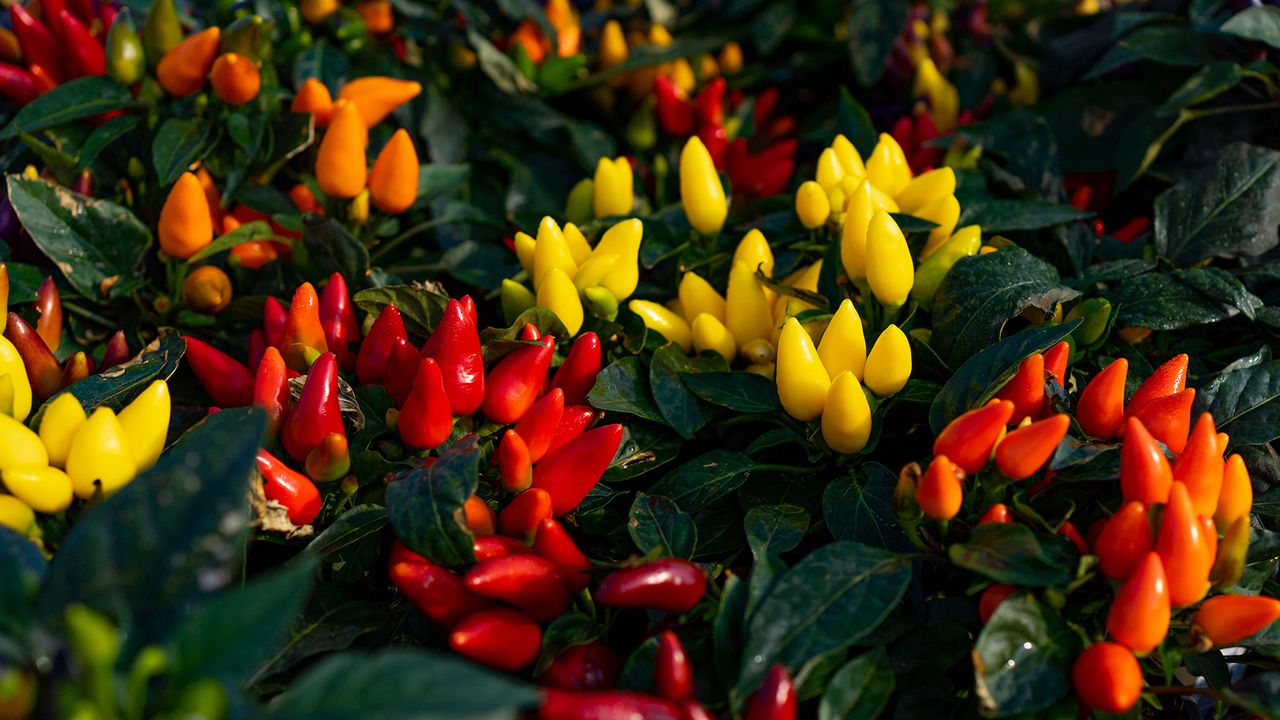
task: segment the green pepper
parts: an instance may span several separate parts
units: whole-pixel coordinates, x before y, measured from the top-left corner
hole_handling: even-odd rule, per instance
[[[1092,298],[1076,304],[1064,319],[1069,322],[1076,319],[1083,319],[1082,323],[1071,334],[1077,345],[1084,347],[1091,347],[1104,340],[1111,325],[1112,307],[1109,301],[1103,298]]]
[[[264,55],[269,54],[272,24],[258,15],[249,15],[237,19],[223,30],[221,36],[220,53],[234,53],[258,61],[262,60]]]
[[[106,45],[106,64],[107,74],[118,83],[125,85],[131,85],[137,82],[145,72],[146,56],[135,25],[128,9],[124,8],[116,17],[108,34]]]
[[[179,18],[173,0],[155,0],[145,18],[142,38],[146,56],[153,63],[158,63],[168,51],[182,42],[184,36]]]
[[[932,299],[943,279],[955,263],[962,258],[976,254],[981,246],[981,230],[977,225],[961,228],[949,239],[918,266],[910,295],[920,306],[930,309]]]

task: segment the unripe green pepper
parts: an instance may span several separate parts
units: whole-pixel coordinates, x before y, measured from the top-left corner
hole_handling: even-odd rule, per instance
[[[959,259],[976,254],[981,246],[981,230],[977,225],[961,228],[949,239],[918,266],[910,296],[921,306],[927,309],[931,307],[932,298],[946,275]]]
[[[571,189],[566,202],[565,216],[568,222],[581,226],[593,219],[593,208],[594,182],[592,178],[584,178]]]
[[[1081,325],[1074,330],[1071,335],[1077,345],[1083,347],[1091,347],[1105,339],[1111,325],[1112,306],[1109,301],[1103,298],[1092,298],[1076,304],[1064,319],[1068,322],[1078,319],[1083,319]]]
[[[84,605],[76,604],[67,607],[65,617],[71,650],[76,659],[87,667],[94,669],[112,668],[118,656],[120,647],[118,630],[110,620]]]
[[[146,56],[153,63],[158,63],[168,51],[179,44],[184,38],[180,20],[173,0],[154,0],[144,22],[142,38]]]
[[[633,114],[625,129],[625,136],[632,147],[640,151],[651,149],[657,143],[657,131],[654,111],[652,103],[647,103]]]
[[[107,38],[106,47],[106,64],[107,74],[118,83],[125,85],[131,85],[141,79],[145,71],[146,61],[143,45],[128,9],[124,7],[113,22]]]
[[[220,54],[233,53],[260,62],[265,51],[269,49],[272,24],[257,15],[248,15],[233,22],[222,31],[220,42]]]
[[[207,678],[192,683],[182,690],[175,708],[175,716],[195,720],[221,720],[229,715],[229,702],[225,687],[216,680]]]

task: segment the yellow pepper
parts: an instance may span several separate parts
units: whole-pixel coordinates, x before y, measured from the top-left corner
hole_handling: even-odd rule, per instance
[[[912,179],[906,187],[897,198],[897,202],[902,212],[915,215],[918,210],[942,197],[954,194],[956,187],[956,180],[954,170],[949,167],[942,167],[922,174]]]
[[[908,297],[914,280],[914,265],[906,240],[897,224],[887,212],[880,211],[872,219],[867,230],[866,253],[866,266],[868,282],[877,300],[886,307],[896,307],[904,303]]]
[[[632,300],[628,305],[629,309],[642,319],[647,328],[660,334],[669,341],[675,343],[687,352],[692,348],[691,330],[687,322],[677,313],[660,304],[644,300]]]
[[[834,148],[828,147],[822,151],[818,160],[815,175],[815,180],[824,191],[828,192],[839,185],[844,175],[844,169]]]
[[[714,235],[720,231],[726,219],[728,210],[724,190],[711,157],[705,146],[698,137],[692,136],[681,151],[679,173],[681,201],[690,225],[702,235]]]
[[[918,65],[914,86],[914,95],[928,97],[929,113],[938,131],[944,134],[949,132],[954,128],[959,110],[958,89],[943,76],[931,58],[925,56]]]
[[[0,494],[0,525],[8,528],[27,538],[36,530],[34,510],[19,499],[11,495]]]
[[[534,268],[534,259],[536,251],[536,242],[534,238],[527,234],[521,231],[517,231],[513,239],[516,254],[523,270],[532,277]]]
[[[778,345],[776,371],[776,381],[780,401],[787,413],[798,420],[807,421],[815,419],[822,414],[830,384],[830,380],[808,333],[794,317],[787,319],[782,329]]]
[[[164,448],[167,437],[171,410],[170,394],[165,380],[161,379],[153,382],[118,414],[118,420],[139,472],[154,465]]]
[[[593,217],[594,189],[594,182],[592,178],[585,178],[574,185],[569,194],[566,201],[565,217],[568,221],[579,224],[589,222]]]
[[[114,413],[108,407],[98,407],[80,428],[72,442],[66,464],[66,470],[77,496],[86,499],[92,497],[99,481],[104,494],[110,494],[132,480],[137,472],[136,464],[128,447],[124,432]]]
[[[602,286],[591,286],[582,291],[584,307],[590,309],[591,313],[595,316],[611,322],[616,319],[618,308],[618,299],[606,288]]]
[[[961,210],[958,200],[952,195],[947,195],[939,198],[918,210],[915,214],[919,217],[935,223],[939,226],[931,230],[926,244],[921,253],[921,259],[927,258],[947,241],[957,225]]]
[[[1013,88],[1009,90],[1007,97],[1015,107],[1023,107],[1034,104],[1038,101],[1040,93],[1039,81],[1036,70],[1027,64],[1016,60],[1014,65],[1015,75],[1015,83]]]
[[[862,278],[866,276],[866,243],[868,226],[877,209],[872,196],[872,188],[869,180],[865,180],[860,183],[849,200],[848,209],[844,217],[841,238],[841,258],[843,267],[847,276],[852,279]]]
[[[678,295],[681,305],[683,316],[692,322],[699,314],[708,313],[722,323],[725,317],[726,307],[726,301],[714,287],[703,278],[695,272],[689,271],[684,274],[678,288]]]
[[[558,269],[571,278],[577,273],[577,267],[564,236],[557,223],[551,217],[544,217],[539,226],[535,244],[533,266],[532,283],[535,290],[539,289],[543,278],[553,269]]]
[[[609,290],[619,302],[624,300],[634,293],[639,281],[639,252],[643,235],[643,224],[639,219],[631,218],[617,223],[605,232],[594,250],[592,255],[617,255],[619,259],[617,263],[603,278],[600,284]]]
[[[729,331],[738,342],[740,348],[753,340],[770,338],[773,333],[773,323],[769,300],[765,293],[765,288],[755,275],[755,270],[741,262],[734,262],[729,275],[726,297],[725,324]]]
[[[543,276],[542,282],[537,291],[537,304],[553,312],[561,320],[570,336],[575,336],[581,328],[584,318],[583,307],[577,289],[566,273],[559,268],[553,268]]]
[[[822,268],[822,259],[799,269],[785,279],[784,283],[794,288],[811,292],[817,292]]]
[[[615,19],[610,19],[603,27],[600,39],[598,57],[599,68],[603,70],[623,64],[629,58],[629,49],[620,23]]]
[[[970,225],[956,231],[952,237],[920,264],[916,271],[914,284],[911,293],[911,298],[926,309],[930,309],[932,298],[949,270],[960,258],[977,254],[981,245],[981,228],[976,225]]]
[[[0,374],[0,414],[11,416],[13,412],[14,400],[14,388],[12,380],[8,374]]]
[[[563,226],[562,233],[569,248],[571,256],[576,264],[580,267],[591,256],[592,248],[576,224],[569,222]]]
[[[536,305],[536,295],[522,284],[509,279],[503,279],[500,292],[501,302],[505,319],[509,322],[514,322],[519,315],[528,309]]]
[[[0,415],[0,472],[12,467],[48,465],[48,454],[38,435],[17,420],[7,415]]]
[[[722,356],[727,362],[732,362],[737,353],[737,344],[733,336],[725,326],[720,319],[709,313],[704,312],[696,315],[693,320],[691,327],[692,344],[696,352],[714,351]]]
[[[731,75],[741,71],[744,65],[743,52],[740,44],[735,41],[728,41],[722,48],[718,58],[718,64],[722,73],[726,75]]]
[[[902,389],[910,377],[912,369],[912,359],[909,340],[897,325],[889,325],[880,335],[867,357],[864,375],[865,386],[881,397],[886,397],[894,394]]]
[[[775,261],[768,241],[759,229],[752,229],[741,239],[736,248],[732,260],[734,264],[741,262],[745,264],[753,271],[760,269],[766,277],[772,277]]]
[[[830,320],[819,342],[817,351],[825,369],[830,377],[836,377],[846,371],[852,372],[860,380],[863,376],[867,353],[866,344],[861,319],[851,300],[844,299]]]
[[[860,182],[866,175],[866,168],[860,155],[854,145],[842,134],[838,134],[834,139],[831,146],[841,164],[844,176]]]
[[[795,201],[795,209],[803,226],[808,229],[813,230],[824,225],[831,213],[831,205],[827,194],[816,181],[806,181],[800,185],[796,192]]]
[[[22,358],[15,346],[6,338],[0,336],[0,375],[8,376],[12,391],[11,412],[12,417],[20,421],[25,420],[30,412],[32,404],[32,394],[30,384]]]
[[[910,182],[912,175],[903,150],[892,136],[881,132],[877,143],[866,163],[867,177],[874,186],[892,197],[896,197]]]
[[[837,452],[846,454],[859,452],[866,446],[872,429],[872,412],[861,385],[854,373],[845,370],[833,380],[827,395],[821,421],[822,434],[828,445]]]
[[[39,428],[39,437],[48,452],[48,464],[61,468],[65,467],[66,460],[72,441],[79,429],[87,419],[87,415],[81,404],[75,396],[68,391],[56,397],[45,410]]]
[[[604,278],[618,263],[620,259],[617,254],[595,254],[580,266],[574,278],[574,284],[581,292],[590,287],[600,286]]]
[[[5,489],[35,511],[46,514],[54,514],[64,511],[73,501],[72,483],[62,470],[46,465],[32,465],[7,468],[1,474]]]
[[[673,84],[682,91],[687,94],[691,94],[695,89],[697,85],[697,79],[692,67],[688,60],[684,58],[680,58],[668,64],[668,75]]]
[[[633,173],[629,162],[624,156],[614,159],[600,158],[595,171],[593,182],[593,213],[596,218],[627,215],[632,212],[634,200]]]

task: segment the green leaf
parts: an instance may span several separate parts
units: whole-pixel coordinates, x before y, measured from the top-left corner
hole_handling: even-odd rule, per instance
[[[657,550],[660,556],[688,559],[692,557],[696,547],[697,530],[692,517],[682,511],[668,498],[658,495],[648,495],[642,492],[637,494],[629,513],[628,531],[637,549],[645,555]]]
[[[636,419],[627,422],[624,427],[625,432],[618,454],[602,478],[603,483],[611,483],[620,482],[634,478],[663,466],[675,459],[683,447],[683,440],[666,426]]]
[[[1147,273],[1127,279],[1105,296],[1115,306],[1119,306],[1117,324],[1161,330],[1176,330],[1219,322],[1242,313],[1251,318],[1262,306],[1261,300],[1247,291],[1238,279],[1220,268],[1207,267],[1175,270],[1169,273]]]
[[[308,549],[321,557],[328,556],[372,534],[378,533],[389,522],[387,509],[379,505],[365,504],[353,507],[346,511],[308,544]]]
[[[91,375],[73,384],[51,397],[35,411],[30,422],[31,427],[37,427],[47,407],[63,393],[69,393],[75,396],[88,413],[103,405],[118,413],[156,379],[169,379],[177,369],[186,350],[186,343],[177,332],[169,328],[162,328],[157,338],[133,358],[104,372]]]
[[[846,663],[832,678],[821,700],[818,712],[819,720],[870,720],[879,716],[887,705],[895,689],[895,679],[894,670],[883,647],[876,647]]]
[[[81,77],[64,83],[37,98],[22,108],[0,134],[0,140],[11,139],[21,132],[34,132],[82,119],[133,106],[135,102],[129,90],[103,75]]]
[[[241,588],[226,591],[196,607],[177,628],[172,639],[175,677],[189,682],[206,677],[238,681],[271,653],[304,603],[310,591],[317,564],[317,557],[305,552],[298,561],[258,578]]]
[[[567,338],[568,334],[563,324],[555,314],[546,308],[535,306],[526,310],[507,328],[486,328],[479,334],[483,349],[484,362],[488,365],[493,363],[510,352],[523,345],[527,345],[528,341],[520,340],[519,335],[527,323],[535,326],[541,336],[550,335],[560,338]]]
[[[1080,651],[1080,637],[1062,619],[1057,611],[1043,605],[1030,595],[1007,599],[998,608],[979,636],[973,652],[977,693],[984,715],[991,717],[1010,717],[1049,708],[1068,693],[1071,663]]]
[[[7,527],[0,526],[0,632],[15,640],[26,635],[33,627],[31,616],[35,609],[32,602],[45,573],[47,564],[39,548],[30,540]]]
[[[255,220],[237,227],[233,230],[218,237],[187,259],[187,265],[194,265],[208,257],[244,243],[272,238],[274,233],[269,223],[262,220]]]
[[[1223,689],[1224,698],[1233,704],[1242,707],[1259,717],[1280,717],[1280,673],[1272,672],[1260,672],[1247,677],[1234,687]]]
[[[1026,526],[1006,523],[989,523],[974,528],[967,542],[951,545],[948,555],[953,563],[996,581],[1027,587],[1065,586],[1075,577],[1075,551],[1069,540],[1063,537],[1041,538]]]
[[[49,182],[20,175],[8,175],[8,196],[20,220],[37,246],[56,265],[76,291],[87,298],[117,297],[128,294],[138,281],[137,270],[151,241],[151,232],[126,208],[108,201],[91,199]]]
[[[366,313],[377,315],[388,305],[394,303],[402,316],[407,331],[413,335],[428,337],[442,318],[448,298],[442,295],[424,288],[406,285],[395,285],[362,290],[353,295],[353,302]]]
[[[1232,445],[1252,445],[1268,443],[1280,437],[1280,361],[1271,361],[1218,374],[1197,388],[1197,416],[1200,411],[1211,412],[1219,430],[1230,434]]]
[[[1177,66],[1195,66],[1202,65],[1209,61],[1211,56],[1204,44],[1192,30],[1183,24],[1155,24],[1144,26],[1120,41],[1120,47],[1131,50],[1143,58],[1159,64]]]
[[[79,602],[112,618],[124,628],[135,647],[164,640],[203,595],[226,586],[240,569],[248,528],[248,484],[266,425],[265,414],[258,408],[236,408],[209,415],[180,438],[153,466],[78,520],[52,560],[37,604],[44,621],[55,627],[61,624],[63,607]]]
[[[1037,230],[1093,217],[1093,213],[1070,206],[1042,200],[1005,200],[1001,199],[972,203],[964,206],[958,225],[960,227],[975,224],[981,225],[985,235],[1009,232]]]
[[[535,676],[545,671],[559,654],[571,647],[588,643],[596,639],[600,632],[591,618],[581,612],[569,611],[552,620],[542,635],[542,647],[539,658],[533,670]]]
[[[403,718],[434,720],[453,718],[460,720],[515,720],[519,712],[537,706],[538,694],[534,688],[500,673],[486,669],[449,654],[419,649],[387,649],[373,654],[349,652],[329,657],[301,676],[267,707],[266,717],[282,719],[341,720],[357,717],[367,720],[389,720]]]
[[[851,474],[835,479],[825,488],[822,498],[823,518],[831,535],[838,540],[856,541],[865,545],[901,552],[911,551],[913,547],[898,522],[892,500],[897,478],[887,467],[877,462],[859,465]]]
[[[1042,325],[1024,330],[990,345],[971,357],[954,373],[934,399],[930,408],[930,426],[936,434],[950,421],[964,412],[983,405],[1013,376],[1024,359],[1036,352],[1042,352],[1067,337],[1082,321],[1075,320],[1067,323]]]
[[[847,24],[849,49],[856,77],[861,85],[873,85],[884,72],[885,65],[893,46],[908,18],[909,4],[876,0],[854,0]]]
[[[456,569],[474,564],[474,537],[466,520],[464,504],[475,492],[477,487],[479,454],[474,437],[468,437],[445,449],[430,467],[419,466],[401,473],[387,486],[386,497],[390,522],[401,541],[410,549],[445,567]]]
[[[871,632],[898,603],[905,593],[912,574],[909,562],[887,551],[850,542],[838,541],[815,550],[777,580],[750,619],[735,696],[742,699],[756,689],[768,668],[777,663],[796,668],[823,654],[852,645]]]
[[[1010,246],[993,253],[960,259],[946,275],[933,298],[933,333],[929,344],[950,367],[958,367],[967,359],[999,340],[1005,325],[1010,319],[1030,309],[1040,310],[1046,318],[1051,315],[1056,304],[1076,297],[1080,293],[1060,285],[1057,271],[1050,265],[1018,247]]]
[[[862,156],[869,157],[878,142],[878,134],[869,113],[863,105],[856,100],[847,88],[842,86],[839,93],[837,115],[837,129],[849,139]]]
[[[415,202],[415,206],[424,207],[435,201],[451,196],[467,183],[471,175],[471,166],[466,163],[447,164],[435,163],[420,165],[419,178],[419,195]]]
[[[655,351],[650,362],[650,387],[657,407],[669,426],[686,439],[692,439],[695,433],[711,419],[712,411],[704,406],[702,400],[685,386],[681,379],[709,367],[717,369],[724,367],[724,360],[719,356],[691,358],[677,345],[670,343]]]
[[[772,555],[780,555],[796,548],[809,530],[810,522],[809,514],[802,508],[788,504],[782,504],[750,508],[744,519],[744,527],[748,544],[754,556],[759,559]]]
[[[85,169],[92,165],[102,151],[136,128],[142,120],[137,116],[131,115],[121,115],[111,119],[94,129],[81,147],[77,162],[77,169]]]
[[[1246,8],[1229,19],[1220,27],[1220,32],[1267,44],[1280,49],[1280,8],[1268,5],[1260,5]]]
[[[1238,64],[1226,61],[1218,61],[1209,64],[1194,74],[1160,106],[1157,112],[1158,117],[1175,117],[1184,109],[1211,100],[1237,85],[1244,77],[1244,71]]]
[[[602,410],[611,410],[633,415],[665,425],[666,421],[663,414],[654,401],[649,386],[649,374],[640,358],[629,355],[610,364],[601,371],[594,386],[587,397],[591,405]]]
[[[341,224],[334,219],[312,215],[304,215],[303,241],[306,249],[308,265],[317,276],[327,276],[334,272],[340,273],[354,283],[362,283],[369,271],[370,259],[368,249]]]
[[[160,186],[169,187],[194,163],[202,158],[212,147],[212,140],[218,125],[210,122],[204,122],[174,117],[165,121],[156,132],[152,141],[152,161]]]
[[[1280,152],[1243,143],[1233,143],[1221,151],[1216,165],[1193,179],[1174,186],[1157,197],[1154,206],[1154,241],[1157,251],[1176,265],[1187,266],[1206,258],[1220,257],[1229,258],[1260,255],[1275,247],[1278,241],[1277,228],[1280,223]]]
[[[775,383],[768,378],[756,373],[737,371],[735,372],[712,372],[686,373],[681,376],[685,386],[703,400],[742,413],[770,413],[778,411],[780,407]]]
[[[713,450],[677,467],[650,488],[650,492],[667,497],[689,512],[699,512],[716,501],[733,493],[744,483],[758,464],[742,453],[726,450]]]

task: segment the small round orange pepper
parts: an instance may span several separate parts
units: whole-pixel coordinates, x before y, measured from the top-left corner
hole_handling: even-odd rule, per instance
[[[235,53],[224,53],[215,60],[210,75],[210,80],[215,93],[225,102],[231,105],[241,105],[252,101],[259,93],[261,85],[260,73],[255,63],[250,59]]]
[[[183,284],[182,292],[184,304],[193,311],[205,314],[215,314],[225,309],[230,302],[233,294],[230,280],[224,271],[215,266],[207,265],[198,268],[188,275]]]

